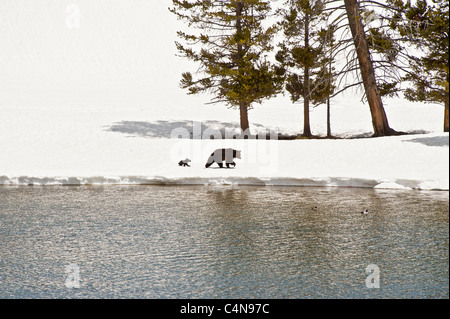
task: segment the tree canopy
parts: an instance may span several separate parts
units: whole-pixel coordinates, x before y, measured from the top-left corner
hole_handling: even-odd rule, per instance
[[[388,0],[392,7],[396,10],[392,18],[391,27],[399,32],[402,37],[402,42],[415,47],[417,52],[408,56],[409,60],[410,70],[404,77],[404,81],[408,81],[413,85],[404,90],[406,98],[411,101],[432,102],[443,103],[445,107],[444,120],[444,131],[449,131],[449,116],[448,112],[449,106],[449,4],[448,0],[433,0],[431,4],[424,0],[418,0],[413,5],[410,1],[406,2],[400,0]]]
[[[257,0],[227,1],[199,0],[194,1],[178,0],[173,0],[173,7],[169,9],[181,19],[187,22],[192,31],[199,31],[189,34],[179,31],[178,35],[185,43],[176,42],[177,49],[184,57],[199,64],[199,68],[197,72],[198,78],[194,77],[190,71],[182,73],[181,87],[188,90],[189,94],[197,94],[203,92],[211,93],[214,97],[212,102],[224,102],[230,106],[240,110],[241,129],[245,131],[249,129],[248,114],[254,103],[260,103],[264,100],[274,96],[281,91],[284,73],[282,69],[275,66],[269,62],[268,55],[273,49],[272,40],[277,31],[275,26],[264,26],[265,21],[271,9],[268,1]]]

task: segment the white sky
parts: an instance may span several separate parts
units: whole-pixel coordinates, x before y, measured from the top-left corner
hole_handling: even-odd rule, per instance
[[[196,71],[196,66],[182,58],[175,56],[177,52],[173,41],[177,40],[176,31],[186,29],[185,24],[168,11],[168,7],[172,5],[172,0],[0,0],[0,106],[34,106],[51,105],[61,107],[67,105],[80,107],[86,105],[146,106],[151,103],[160,107],[170,107],[174,105],[203,105],[211,99],[207,95],[187,96],[185,92],[178,87],[182,71]],[[351,93],[337,98],[337,103],[359,103],[361,92],[357,94]],[[279,104],[280,98],[264,102],[272,105]],[[283,97],[280,103],[290,103],[289,98]]]
[[[175,56],[176,52],[175,46],[176,32],[182,24],[167,9],[172,4],[170,0],[20,0],[0,0],[0,105],[7,103],[19,104],[28,102],[25,96],[30,94],[34,95],[34,99],[41,98],[45,100],[47,93],[51,93],[54,102],[55,96],[78,92],[71,97],[73,101],[87,101],[94,94],[97,101],[102,101],[98,97],[103,94],[106,102],[126,92],[156,96],[162,96],[166,99],[178,99],[186,95],[178,87],[181,72],[191,67],[186,60]],[[76,12],[79,8],[79,20]]]

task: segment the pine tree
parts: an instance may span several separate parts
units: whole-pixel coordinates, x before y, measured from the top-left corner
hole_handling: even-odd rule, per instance
[[[392,28],[398,30],[403,37],[405,43],[412,45],[418,49],[419,54],[413,55],[409,55],[409,60],[411,69],[403,79],[411,82],[413,86],[405,89],[405,97],[409,100],[444,104],[444,131],[449,132],[449,4],[448,0],[433,0],[433,5],[429,5],[426,0],[418,0],[414,5],[409,1],[405,2],[401,0],[389,0],[390,4],[397,10],[392,23]]]
[[[286,89],[290,94],[292,102],[296,102],[302,98],[303,100],[303,115],[304,119],[303,136],[307,137],[311,137],[310,120],[310,104],[316,105],[321,103],[325,103],[328,97],[333,93],[334,87],[330,68],[331,58],[327,53],[333,42],[333,27],[324,25],[328,14],[324,13],[325,6],[323,0],[290,0],[286,2],[288,9],[281,10],[283,19],[280,24],[284,32],[285,39],[280,45],[280,50],[277,54],[276,58],[288,71]]]
[[[191,72],[182,73],[181,87],[188,90],[188,94],[195,94],[206,92],[213,94],[212,103],[223,102],[240,111],[240,125],[246,136],[250,134],[249,128],[248,111],[253,105],[276,95],[281,91],[284,74],[282,69],[276,67],[269,61],[268,56],[273,49],[271,42],[277,30],[275,26],[264,27],[264,23],[271,9],[268,1],[256,0],[191,0],[173,0],[173,7],[168,9],[179,18],[187,22],[192,31],[198,30],[190,35],[179,30],[178,35],[185,43],[176,42],[177,48],[182,55],[200,65],[198,72],[201,78],[195,79]]]
[[[358,59],[361,76],[372,117],[372,122],[374,130],[374,136],[385,136],[399,134],[389,126],[387,118],[382,101],[379,87],[376,80],[374,67],[365,30],[362,21],[361,9],[359,6],[358,0],[344,0],[347,17],[352,35],[354,44]]]

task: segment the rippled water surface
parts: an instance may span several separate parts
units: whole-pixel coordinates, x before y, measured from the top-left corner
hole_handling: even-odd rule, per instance
[[[0,298],[449,298],[448,268],[449,216],[449,192],[431,192],[336,188],[199,186],[110,186],[106,187],[0,187]],[[366,273],[367,265],[375,265],[379,272]],[[376,282],[379,277],[379,288],[367,288]],[[364,215],[359,212],[367,208],[369,213]]]

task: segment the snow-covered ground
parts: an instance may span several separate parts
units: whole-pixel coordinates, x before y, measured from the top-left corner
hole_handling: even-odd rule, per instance
[[[191,107],[183,111],[183,107],[159,108],[154,105],[125,108],[116,108],[112,106],[68,107],[0,107],[1,118],[0,135],[0,185],[31,185],[137,184],[207,184],[337,186],[449,190],[449,134],[440,132],[443,112],[440,107],[429,105],[398,105],[386,106],[393,128],[415,133],[401,136],[376,138],[363,138],[372,132],[368,107],[357,105],[336,106],[332,111],[332,128],[335,135],[347,138],[330,140],[323,139],[282,141],[217,139],[200,139],[201,135],[231,132],[238,127],[238,112],[221,106],[205,106]],[[253,132],[263,132],[268,129],[289,133],[301,132],[300,106],[287,103],[276,105],[267,104],[250,111]],[[236,168],[219,170],[215,164],[207,170],[204,165],[211,152],[221,147],[231,147],[242,151],[242,159],[236,159]],[[313,134],[325,134],[325,109],[319,107],[312,110]],[[181,167],[176,164],[186,157],[192,160],[191,167]]]
[[[120,0],[87,0],[65,1],[43,0],[1,0],[0,8],[0,185],[108,184],[167,183],[344,186],[449,190],[449,134],[442,133],[443,119],[443,106],[410,103],[400,99],[386,99],[385,106],[390,124],[394,129],[413,133],[408,135],[382,138],[367,138],[372,132],[369,108],[360,102],[361,92],[351,91],[332,100],[331,121],[333,135],[346,139],[328,140],[265,141],[261,140],[214,140],[197,138],[206,130],[213,135],[219,129],[232,130],[238,128],[238,112],[223,105],[205,105],[209,96],[187,96],[178,86],[181,73],[198,69],[175,54],[176,31],[185,27],[167,9],[172,1]],[[287,97],[280,97],[255,106],[249,116],[253,133],[269,130],[290,134],[302,133],[301,105],[292,105]],[[205,169],[204,165],[211,152],[218,147],[232,147],[243,151],[235,169]],[[314,135],[326,135],[325,106],[311,109],[311,128]],[[178,167],[177,162],[187,157],[192,160],[191,167]],[[175,139],[171,134],[191,135],[195,139]]]

